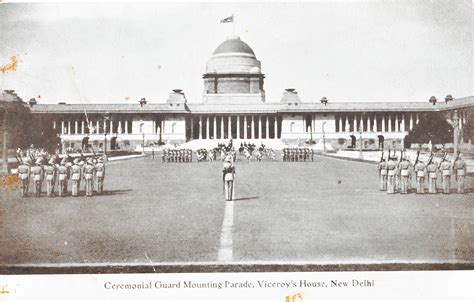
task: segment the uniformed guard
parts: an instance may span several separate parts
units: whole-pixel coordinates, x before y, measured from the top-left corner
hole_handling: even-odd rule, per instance
[[[441,161],[440,168],[442,176],[442,180],[443,192],[445,194],[449,194],[450,192],[450,187],[451,171],[452,167],[451,162],[445,157],[442,162]]]
[[[84,172],[85,186],[86,196],[91,197],[92,197],[93,193],[93,176],[95,169],[91,158],[89,158],[84,166]]]
[[[72,196],[78,196],[79,190],[79,185],[81,177],[81,168],[79,165],[79,159],[75,159],[73,162],[73,164],[71,167],[71,186]]]
[[[99,157],[98,162],[95,167],[96,172],[97,184],[97,192],[98,194],[102,194],[103,192],[103,187],[105,175],[105,166],[101,157],[100,159]]]
[[[426,166],[420,159],[419,161],[418,156],[414,166],[414,171],[416,175],[416,193],[419,194],[424,194],[425,189],[424,186],[426,171]]]
[[[437,187],[436,183],[438,176],[438,167],[436,164],[433,160],[433,156],[431,156],[430,160],[429,160],[426,168],[428,175],[428,192],[431,194],[436,194],[437,192]]]
[[[390,194],[394,194],[395,192],[395,176],[398,163],[394,160],[397,158],[390,157],[387,163],[387,193]]]
[[[228,201],[233,200],[234,192],[234,182],[235,168],[233,164],[232,157],[231,155],[227,155],[224,161],[223,172],[223,179],[225,191],[225,195],[226,201]]]
[[[60,165],[57,172],[58,172],[58,194],[61,198],[65,196],[67,192],[68,172],[67,162],[65,158],[60,162]]]
[[[31,168],[30,169],[31,164],[31,160],[29,158],[25,158],[23,159],[22,159],[21,163],[18,167],[18,171],[19,177],[21,181],[21,196],[23,197],[27,197],[28,195],[30,178]]]
[[[403,194],[407,194],[408,192],[409,170],[410,171],[411,164],[408,160],[406,155],[403,155],[402,158],[401,162],[399,163],[400,179],[400,193]]]
[[[42,166],[43,160],[42,158],[38,158],[36,161],[35,166],[31,168],[31,172],[33,179],[33,184],[34,194],[36,197],[40,197],[41,193],[42,184],[43,176],[43,170]]]
[[[380,188],[378,188],[382,191],[386,191],[387,189],[387,163],[385,159],[383,157],[383,151],[382,154],[379,164],[378,162],[379,177]]]
[[[456,160],[455,161],[453,166],[456,179],[457,187],[457,193],[462,194],[464,194],[465,190],[465,183],[466,165],[463,154],[460,153]]]
[[[46,186],[47,197],[52,197],[54,193],[53,190],[53,186],[55,179],[54,180],[55,169],[54,165],[50,161],[46,167],[45,165],[44,174],[45,174]]]

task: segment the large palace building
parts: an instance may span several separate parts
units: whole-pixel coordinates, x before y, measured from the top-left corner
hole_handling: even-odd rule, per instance
[[[206,66],[206,71],[203,75],[204,93],[201,102],[188,102],[183,91],[176,89],[171,92],[166,102],[152,103],[143,99],[135,104],[36,104],[34,99],[30,101],[31,113],[41,115],[47,115],[59,133],[64,147],[78,148],[86,135],[97,148],[103,148],[105,142],[107,150],[122,149],[134,149],[156,143],[184,144],[190,147],[196,147],[231,138],[238,143],[245,141],[258,144],[262,142],[275,147],[306,141],[313,141],[317,145],[323,142],[331,148],[380,148],[384,145],[396,147],[401,145],[405,136],[418,122],[422,113],[436,111],[445,113],[448,120],[457,111],[460,129],[470,121],[474,104],[474,96],[454,99],[448,97],[443,101],[402,102],[379,102],[375,103],[353,102],[336,103],[323,97],[320,102],[306,102],[299,97],[296,89],[287,89],[283,91],[281,99],[266,102],[264,86],[264,76],[260,62],[251,48],[238,37],[231,37],[220,44],[215,50]]]

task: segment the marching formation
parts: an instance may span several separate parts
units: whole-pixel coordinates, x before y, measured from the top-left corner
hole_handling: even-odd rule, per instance
[[[380,184],[380,190],[385,191],[389,194],[393,194],[398,192],[402,194],[408,194],[412,187],[412,181],[415,180],[416,184],[416,194],[424,194],[426,184],[428,187],[428,193],[433,194],[438,193],[438,185],[440,181],[443,194],[451,194],[451,176],[454,176],[457,186],[457,193],[462,194],[465,192],[466,163],[461,153],[451,161],[446,152],[438,163],[435,162],[433,152],[425,163],[419,159],[420,152],[418,151],[415,162],[413,164],[402,151],[399,158],[394,155],[390,157],[390,150],[386,161],[383,157],[383,153],[380,161],[378,165]]]
[[[314,150],[309,148],[284,148],[283,150],[283,154],[282,154],[284,163],[285,162],[287,161],[291,162],[304,161],[314,160]]]
[[[105,174],[105,165],[102,157],[97,156],[85,158],[82,154],[80,158],[73,159],[69,155],[61,159],[58,155],[51,155],[44,153],[39,157],[31,156],[19,157],[20,164],[17,169],[21,184],[21,197],[27,197],[30,192],[30,186],[32,186],[32,192],[35,197],[40,197],[45,183],[46,187],[46,197],[52,197],[56,195],[56,187],[58,196],[63,197],[68,194],[68,188],[71,188],[71,196],[78,196],[81,186],[81,182],[84,182],[85,196],[93,196],[95,186],[97,194],[102,194],[103,190]]]
[[[190,149],[164,149],[162,155],[162,162],[173,163],[193,162],[192,161],[192,150]]]

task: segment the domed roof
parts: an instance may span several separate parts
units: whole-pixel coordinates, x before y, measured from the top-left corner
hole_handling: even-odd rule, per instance
[[[244,43],[246,42],[241,41],[239,37],[229,37],[217,47],[213,54],[213,55],[227,53],[244,53],[249,54],[255,57],[255,54],[248,44]]]

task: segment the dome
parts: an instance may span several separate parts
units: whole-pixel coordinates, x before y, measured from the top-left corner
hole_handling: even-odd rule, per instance
[[[213,55],[228,53],[245,53],[250,55],[255,58],[255,54],[248,44],[244,43],[246,42],[241,41],[239,37],[229,37],[229,38],[220,44],[213,53]]]

